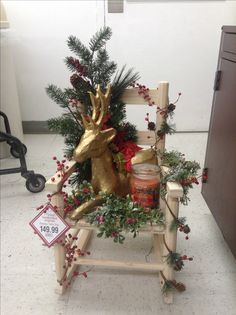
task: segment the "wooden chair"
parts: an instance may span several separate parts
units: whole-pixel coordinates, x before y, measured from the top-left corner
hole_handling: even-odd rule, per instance
[[[156,263],[138,263],[134,261],[114,261],[88,258],[79,256],[67,271],[66,276],[64,267],[65,261],[65,248],[59,244],[54,244],[55,262],[56,273],[58,282],[57,292],[61,294],[65,291],[65,288],[59,284],[63,278],[70,281],[75,270],[81,265],[85,265],[111,267],[121,269],[147,271],[159,271],[160,283],[161,288],[164,284],[163,276],[167,280],[174,280],[174,272],[173,267],[168,264],[165,257],[169,254],[169,250],[176,252],[177,230],[170,230],[170,226],[173,220],[173,215],[178,217],[179,205],[179,198],[183,196],[183,190],[180,184],[173,182],[167,182],[167,193],[166,200],[173,213],[172,215],[164,201],[160,199],[160,205],[165,214],[165,228],[161,229],[157,226],[147,226],[141,229],[140,232],[151,233],[153,238],[153,245],[156,261]],[[92,232],[96,227],[90,225],[81,219],[70,228],[69,233],[74,236],[79,236],[76,245],[82,251],[86,250],[86,246],[88,242]],[[61,192],[63,184],[63,179],[54,174],[55,181],[49,179],[46,184],[47,189],[52,195],[51,204],[59,209],[59,213],[63,216],[63,196]],[[160,108],[165,108],[168,104],[168,94],[169,82],[160,82],[158,89],[153,89],[148,92],[150,96]],[[126,90],[123,96],[123,100],[127,105],[131,104],[144,105],[144,100],[138,93],[136,88]],[[138,145],[149,145],[155,143],[153,132],[145,131],[138,131],[139,140]],[[67,163],[66,177],[68,178],[74,171],[76,162],[71,161]],[[163,295],[165,302],[169,304],[173,302],[173,293],[171,291]],[[165,118],[157,112],[156,122],[158,127],[161,125]],[[163,151],[165,147],[165,137],[158,144],[158,150]]]

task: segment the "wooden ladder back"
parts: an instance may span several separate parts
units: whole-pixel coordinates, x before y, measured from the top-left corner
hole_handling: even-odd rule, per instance
[[[160,286],[164,286],[164,279],[169,280],[174,280],[174,273],[173,266],[169,265],[164,257],[169,253],[163,242],[168,243],[168,249],[174,252],[176,251],[177,230],[169,230],[173,220],[173,213],[178,218],[179,204],[179,199],[183,194],[183,190],[180,184],[173,182],[167,182],[167,194],[166,199],[172,211],[172,214],[168,211],[165,203],[160,199],[161,208],[165,214],[165,228],[161,229],[154,226],[148,225],[139,232],[147,232],[152,234],[153,238],[154,253],[156,258],[156,263],[143,263],[105,260],[91,259],[80,257],[72,264],[66,272],[64,267],[66,254],[64,247],[59,244],[54,244],[55,264],[58,285],[56,291],[61,294],[65,291],[65,287],[60,285],[64,279],[71,281],[74,271],[81,265],[101,266],[133,270],[152,271],[160,271]],[[62,189],[65,178],[60,177],[58,172],[53,176],[54,180],[49,179],[46,184],[47,190],[52,193],[51,204],[57,208],[59,213],[64,218],[64,205]],[[78,240],[74,242],[81,251],[85,250],[92,232],[96,228],[87,223],[82,219],[72,226],[69,232],[72,236],[78,236]],[[157,89],[150,90],[149,94],[157,106],[163,109],[168,105],[168,82],[162,81]],[[124,94],[122,100],[128,105],[136,104],[139,105],[144,105],[145,102],[139,94],[137,89],[127,89]],[[155,144],[155,139],[152,134],[147,131],[139,131],[139,144],[144,145]],[[66,164],[66,179],[75,171],[76,162],[71,161]],[[163,116],[157,111],[156,122],[158,130],[164,121]],[[164,301],[169,304],[173,302],[173,296],[172,292],[168,292],[164,297]],[[165,145],[165,136],[157,143],[157,149],[163,152]],[[149,135],[153,138],[148,138]]]
[[[155,106],[159,106],[163,110],[168,104],[168,97],[169,83],[166,81],[160,81],[158,88],[154,89],[150,89],[148,93],[151,98],[155,103]],[[123,95],[122,100],[125,104],[130,105],[144,105],[149,106],[145,102],[143,98],[138,92],[138,88],[134,88],[130,89],[126,89]],[[155,142],[155,137],[154,132],[148,131],[138,131],[138,145],[153,145]],[[158,129],[160,128],[165,119],[158,111],[156,114],[156,125]],[[158,145],[158,149],[163,152],[165,145],[165,135],[162,140],[159,141]]]

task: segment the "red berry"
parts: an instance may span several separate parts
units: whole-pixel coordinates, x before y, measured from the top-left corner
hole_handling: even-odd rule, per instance
[[[187,236],[184,238],[187,240],[190,238]]]
[[[53,178],[52,176],[51,181],[54,182],[55,180],[54,176]]]
[[[55,156],[53,156],[53,160],[57,160],[57,157]]]

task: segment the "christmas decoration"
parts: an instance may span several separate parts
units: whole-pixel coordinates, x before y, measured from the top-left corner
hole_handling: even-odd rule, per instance
[[[85,219],[78,222],[78,226],[89,224],[98,228],[98,237],[111,238],[116,243],[124,243],[126,231],[136,237],[140,229],[146,226],[158,225],[162,227],[163,237],[158,238],[163,248],[162,262],[164,266],[155,266],[160,272],[163,293],[175,289],[181,292],[185,290],[185,286],[175,281],[172,275],[172,270],[181,271],[186,260],[191,262],[194,258],[177,253],[175,247],[177,230],[184,233],[185,239],[189,238],[190,228],[186,222],[186,218],[178,217],[178,197],[185,206],[189,200],[188,193],[193,184],[198,184],[197,172],[200,165],[194,161],[187,161],[182,153],[175,151],[160,151],[164,146],[165,134],[172,134],[175,130],[172,120],[181,92],[175,101],[168,103],[168,88],[162,102],[158,106],[150,97],[148,87],[135,82],[140,76],[131,69],[127,71],[124,67],[116,73],[116,64],[110,60],[105,48],[106,42],[111,38],[111,29],[105,26],[92,37],[87,48],[78,38],[70,36],[68,40],[68,47],[78,56],[65,58],[66,65],[73,73],[70,78],[71,88],[62,89],[50,84],[47,89],[48,95],[66,111],[61,117],[50,119],[49,124],[50,129],[58,132],[65,137],[66,151],[66,157],[61,161],[53,157],[57,165],[57,172],[51,179],[51,195],[48,195],[48,202],[60,207],[60,200],[64,205],[63,214],[67,221]],[[153,132],[155,136],[154,142],[149,150],[143,150],[136,144],[137,134],[135,126],[125,121],[125,104],[121,101],[122,95],[126,88],[132,86],[149,106],[155,106],[157,112],[162,119],[160,124],[152,121],[148,112],[145,118],[148,130]],[[157,165],[161,168],[160,179],[156,175],[155,192],[161,186],[159,197],[152,199],[151,203],[141,204],[139,195],[130,190],[130,176],[133,165],[146,162]],[[57,272],[59,284],[63,287],[69,286],[71,280],[68,274],[78,256],[90,255],[77,247],[75,237],[69,234],[61,239],[56,246],[63,246],[57,251],[65,253],[65,263],[61,272]],[[67,178],[67,166],[66,158],[72,159],[77,162],[76,173],[69,183],[74,189],[69,193],[54,187],[58,184],[57,179],[61,179],[60,184],[65,189]],[[87,272],[81,273],[75,271],[71,278],[82,275],[87,278]],[[165,206],[165,214],[159,206],[160,198]],[[171,189],[171,182],[178,183],[177,188]],[[37,210],[43,209],[45,205],[40,205]],[[88,230],[82,228],[81,231],[88,233]],[[162,88],[159,95],[164,93]],[[166,198],[168,187],[168,198]]]

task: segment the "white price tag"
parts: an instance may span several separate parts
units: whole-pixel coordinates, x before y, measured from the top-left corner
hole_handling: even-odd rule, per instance
[[[68,223],[56,212],[51,204],[48,204],[30,223],[30,225],[48,247],[51,247],[61,236],[67,232],[70,227]]]

